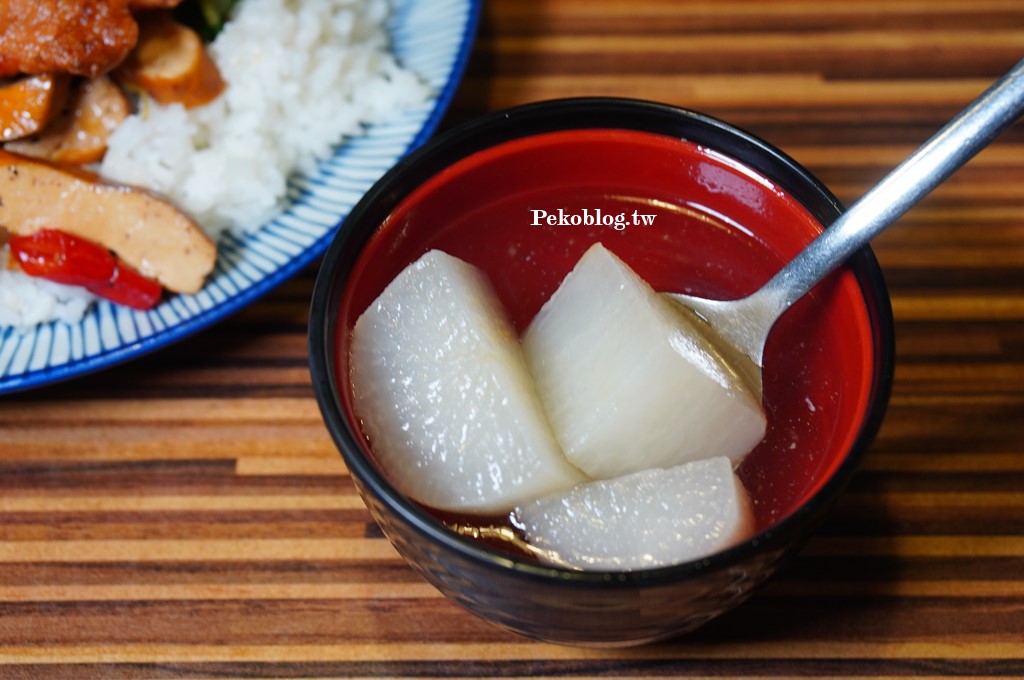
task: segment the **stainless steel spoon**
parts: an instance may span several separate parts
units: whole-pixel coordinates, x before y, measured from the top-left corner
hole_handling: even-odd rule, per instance
[[[747,297],[730,301],[720,301],[673,293],[666,294],[700,316],[721,339],[755,364],[753,379],[759,388],[765,343],[770,330],[781,315],[825,276],[893,222],[990,142],[1024,112],[1024,63],[1023,59],[846,211],[760,289]],[[751,373],[751,367],[743,367],[744,373]]]

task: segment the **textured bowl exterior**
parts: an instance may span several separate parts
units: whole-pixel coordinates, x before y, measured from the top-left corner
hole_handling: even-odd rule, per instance
[[[822,224],[829,224],[843,208],[824,186],[787,156],[753,136],[705,115],[653,103],[605,98],[557,100],[524,106],[466,123],[442,135],[400,163],[381,180],[354,209],[325,257],[314,292],[310,325],[310,363],[314,387],[326,423],[375,521],[411,566],[450,599],[482,618],[528,637],[558,643],[594,646],[622,646],[640,644],[682,635],[743,602],[804,544],[851,476],[880,426],[891,388],[894,351],[892,313],[881,270],[868,247],[859,252],[849,261],[870,315],[874,355],[870,402],[855,442],[830,479],[794,513],[733,548],[701,560],[662,569],[617,573],[568,571],[518,561],[453,533],[394,489],[367,458],[342,409],[336,367],[338,309],[346,281],[360,251],[387,214],[416,186],[456,161],[493,144],[541,132],[588,127],[623,128],[680,136],[728,155],[758,170],[799,200]]]
[[[541,569],[525,569],[512,563],[502,565],[461,552],[453,552],[444,542],[427,539],[396,512],[357,482],[361,496],[385,535],[415,571],[453,601],[469,611],[508,630],[532,638],[555,643],[590,646],[627,646],[652,642],[684,634],[742,603],[760,583],[769,577],[796,546],[792,545],[751,553],[746,559],[723,567],[697,568],[685,578],[652,578],[646,582],[609,575],[598,579],[567,579]]]

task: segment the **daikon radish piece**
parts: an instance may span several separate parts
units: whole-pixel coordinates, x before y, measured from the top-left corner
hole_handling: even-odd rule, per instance
[[[359,318],[353,330],[350,359],[354,409],[379,465],[395,487],[418,502],[443,510],[485,513],[508,512],[518,502],[571,487],[584,477],[566,461],[554,438],[528,374],[517,337],[486,277],[476,268],[441,251],[431,251],[402,271]]]
[[[527,540],[541,558],[554,564],[585,570],[623,571],[668,566],[702,558],[727,548],[748,537],[753,532],[753,520],[749,498],[729,459],[720,456],[688,463],[668,469],[649,469],[608,480],[600,480],[578,485],[565,493],[546,496],[516,507],[515,514]]]
[[[744,378],[698,328],[699,321],[690,318],[671,301],[657,293],[630,268],[598,243],[588,250],[536,316],[524,336],[523,344],[527,360],[559,443],[570,460],[592,478],[605,479],[652,467],[671,467],[691,460],[722,455],[737,463],[764,437],[766,421],[759,397]]]

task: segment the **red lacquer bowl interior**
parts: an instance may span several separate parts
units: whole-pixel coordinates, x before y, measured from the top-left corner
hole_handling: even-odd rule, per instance
[[[473,154],[433,177],[402,201],[363,249],[346,288],[339,312],[338,380],[346,417],[354,424],[348,381],[348,337],[357,317],[401,270],[431,248],[441,249],[484,269],[521,332],[587,248],[599,240],[657,289],[732,299],[756,290],[821,230],[821,225],[795,200],[754,171],[724,156],[673,137],[630,130],[586,129],[541,134],[510,141]],[[767,438],[744,460],[739,472],[753,501],[759,530],[764,529],[795,512],[828,480],[852,448],[868,409],[874,360],[870,319],[859,285],[851,272],[840,269],[794,306],[775,327],[765,352],[764,403],[768,417]],[[582,223],[614,221],[621,213],[623,225]]]

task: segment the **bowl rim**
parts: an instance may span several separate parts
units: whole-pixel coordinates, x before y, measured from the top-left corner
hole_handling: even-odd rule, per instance
[[[891,392],[895,360],[895,335],[890,298],[880,265],[869,245],[859,250],[847,261],[861,290],[869,318],[875,355],[867,408],[848,452],[826,481],[800,507],[762,531],[729,548],[703,558],[669,566],[628,571],[585,571],[524,561],[456,533],[395,489],[365,454],[343,411],[336,377],[336,329],[343,285],[362,249],[381,221],[364,218],[380,205],[395,207],[411,190],[458,159],[502,142],[557,130],[589,128],[639,129],[670,135],[660,126],[689,127],[722,137],[715,150],[752,165],[743,155],[752,154],[773,168],[770,178],[814,214],[823,211],[835,219],[845,208],[822,183],[788,155],[757,136],[713,116],[664,103],[617,97],[575,97],[534,102],[487,114],[456,125],[438,135],[390,169],[350,211],[322,259],[310,305],[308,333],[309,365],[313,388],[325,425],[352,475],[372,494],[421,536],[481,566],[540,582],[585,588],[632,587],[674,583],[706,572],[736,567],[757,556],[799,541],[802,530],[812,528],[850,480],[881,426]],[[799,194],[814,193],[821,205],[810,207]]]

